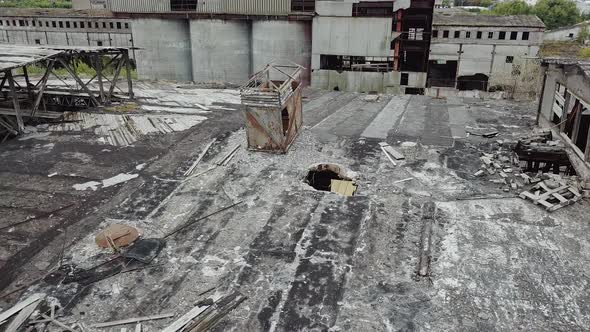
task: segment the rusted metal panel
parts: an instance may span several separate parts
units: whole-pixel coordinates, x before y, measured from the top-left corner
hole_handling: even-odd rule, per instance
[[[300,81],[300,77],[302,70],[302,66],[277,66],[269,65],[263,70],[255,74],[250,81],[241,87],[242,104],[246,106],[244,111],[246,123],[248,146],[249,150],[281,153],[286,153],[298,134],[303,124],[302,111],[302,95]],[[277,70],[285,76],[285,81],[270,80],[270,70]]]

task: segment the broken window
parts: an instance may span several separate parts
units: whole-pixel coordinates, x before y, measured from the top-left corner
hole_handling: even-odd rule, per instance
[[[514,56],[506,56],[506,63],[513,63],[514,59]]]
[[[59,28],[63,28],[64,26],[63,21],[59,21]]]
[[[171,0],[170,2],[171,10],[174,11],[193,11],[197,9],[197,6],[198,0]]]
[[[522,40],[529,40],[529,34],[531,33],[527,32],[523,32],[522,35]]]
[[[97,46],[103,46],[103,42],[101,41],[97,41]]]
[[[400,85],[405,86],[409,84],[409,74],[407,73],[401,73],[400,84]]]
[[[432,33],[432,38],[438,38],[438,30],[433,30]]]
[[[354,56],[332,55],[320,55],[320,69],[336,70],[340,72],[347,71],[379,72],[393,71],[394,57],[370,57]]]
[[[41,44],[41,40],[39,39],[35,39],[35,44],[40,45]]]
[[[488,32],[488,39],[493,39],[494,37],[494,32]]]
[[[423,36],[424,28],[410,28],[408,32],[408,40],[423,40]]]
[[[498,39],[501,40],[505,40],[506,36],[506,32],[505,31],[501,31],[500,30]]]
[[[514,31],[512,33],[511,31],[510,40],[517,40],[517,38],[518,32]]]
[[[454,34],[454,38],[460,38],[460,33],[462,32],[458,31],[455,31]]]
[[[478,31],[476,35],[477,40],[478,39],[482,39],[482,32],[480,31]]]
[[[364,2],[362,1],[358,3],[353,3],[352,14],[353,17],[388,17],[393,16],[393,1],[381,2]]]
[[[443,33],[443,38],[449,38],[449,32],[448,30],[444,30]]]
[[[315,0],[292,0],[291,3],[291,10],[293,11],[314,12],[315,10]]]
[[[64,22],[66,23],[66,28],[68,28],[69,30],[70,26],[70,22],[68,21]]]
[[[465,37],[466,38],[470,38],[471,34],[471,32],[469,31],[467,31]]]

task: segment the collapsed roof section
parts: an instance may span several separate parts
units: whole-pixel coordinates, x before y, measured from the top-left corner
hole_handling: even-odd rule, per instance
[[[105,105],[117,98],[133,98],[131,68],[128,49],[111,47],[81,47],[4,45],[0,53],[0,141],[24,131],[25,120],[39,118],[56,119],[61,117],[61,110],[76,110]],[[85,63],[95,71],[91,79],[82,79],[75,68],[81,63]],[[119,78],[123,72],[126,76],[127,89],[121,89],[118,85]],[[43,74],[35,76],[28,74],[32,66]],[[49,78],[60,80],[64,85],[52,86]],[[114,68],[112,74],[107,75],[104,69],[110,65]],[[57,75],[56,69],[65,70],[66,75]]]

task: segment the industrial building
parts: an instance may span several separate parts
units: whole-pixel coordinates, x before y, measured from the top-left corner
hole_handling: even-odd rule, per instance
[[[586,21],[567,27],[563,27],[547,31],[544,35],[544,39],[550,41],[574,41],[578,39],[581,32],[582,32],[585,28],[587,32],[590,27],[590,21]],[[584,42],[590,42],[590,35],[586,35]]]
[[[443,87],[456,88],[460,90],[471,90],[475,89],[485,91],[502,86],[509,79],[519,74],[516,66],[525,67],[528,61],[538,59],[539,50],[542,43],[545,25],[537,16],[501,16],[464,14],[455,12],[443,12],[435,12],[429,62],[428,87]]]
[[[544,59],[542,64],[545,71],[543,89],[539,104],[538,124],[543,127],[550,128],[553,132],[554,137],[561,140],[565,143],[568,156],[578,175],[586,179],[590,179],[590,72],[590,61],[580,61],[572,59]]]
[[[420,94],[425,87],[434,1],[411,0],[413,1],[385,1],[363,2],[320,1],[316,2],[316,15],[313,20],[312,59],[312,86],[317,88],[367,92],[373,91],[395,93],[404,92]]]

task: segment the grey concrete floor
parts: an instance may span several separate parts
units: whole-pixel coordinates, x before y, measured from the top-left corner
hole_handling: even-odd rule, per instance
[[[203,115],[206,119],[186,131],[142,136],[131,146],[106,146],[96,141],[93,129],[71,133],[62,131],[0,145],[1,226],[73,203],[77,205],[0,233],[4,292],[41,277],[61,262],[87,269],[111,257],[96,247],[93,236],[106,225],[117,222],[137,226],[145,237],[160,237],[183,224],[243,199],[243,204],[198,223],[168,239],[153,268],[118,275],[91,285],[35,283],[26,292],[45,291],[64,307],[60,321],[90,323],[170,312],[180,315],[191,309],[203,296],[198,295],[214,286],[213,297],[237,290],[249,298],[220,322],[216,331],[586,331],[590,326],[587,267],[590,260],[588,208],[586,201],[550,214],[485,179],[474,177],[481,153],[498,149],[497,140],[511,140],[534,127],[535,104],[453,98],[435,99],[418,96],[384,96],[372,102],[364,94],[305,90],[304,129],[287,155],[255,153],[241,149],[230,164],[185,181],[183,174],[213,137],[218,139],[195,173],[207,170],[220,157],[245,140],[241,114],[235,111],[216,111]],[[356,175],[360,191],[352,198],[315,190],[302,182],[310,165],[322,162],[337,163]],[[139,177],[119,186],[83,191],[73,190],[73,184],[107,178],[120,173],[138,173]],[[425,228],[432,227],[430,269],[427,276],[417,275]],[[405,154],[407,159],[394,166],[383,155],[377,143],[385,141]],[[466,135],[468,130],[497,129],[501,135],[492,139]],[[173,320],[144,323],[146,331],[159,331]],[[7,306],[23,294],[3,299]],[[61,175],[47,177],[53,171]]]

